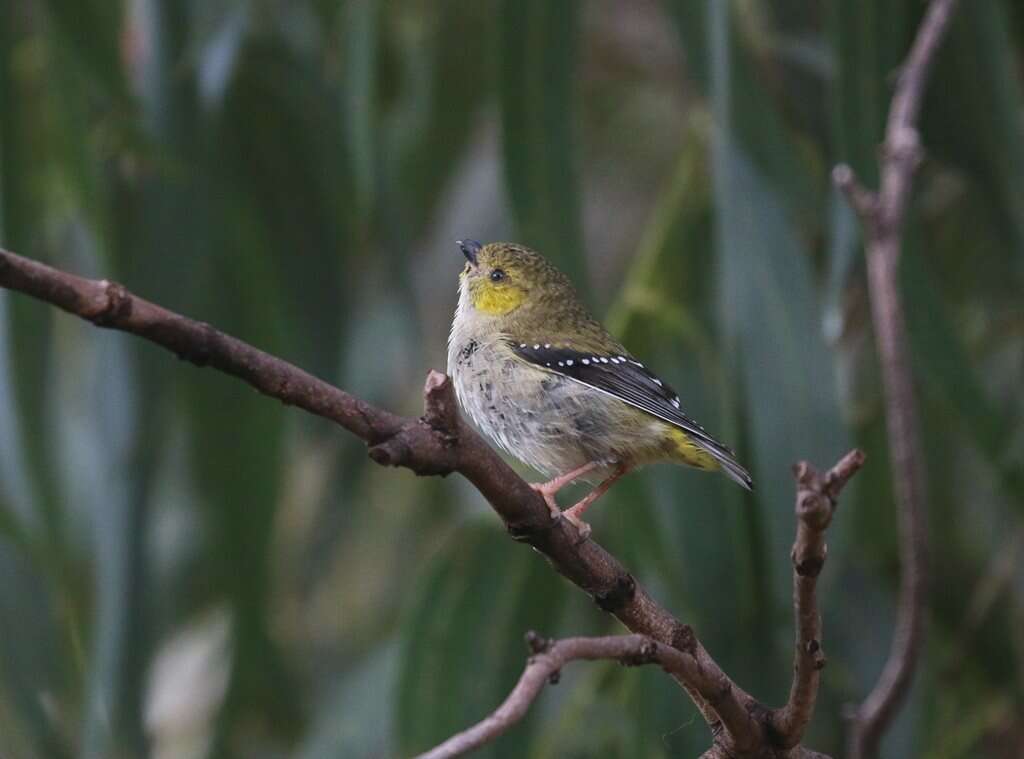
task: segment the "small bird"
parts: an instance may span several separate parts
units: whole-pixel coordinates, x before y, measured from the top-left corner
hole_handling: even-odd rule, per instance
[[[507,452],[552,480],[531,486],[543,496],[553,515],[567,517],[586,536],[591,530],[580,517],[621,476],[645,464],[668,461],[706,470],[720,470],[749,491],[753,481],[731,452],[683,412],[679,395],[625,348],[588,314],[568,278],[538,253],[518,244],[498,242],[485,245],[468,240],[457,242],[467,262],[459,277],[459,299],[449,337],[448,366],[460,404],[479,428]],[[577,479],[598,483],[581,501],[561,512],[555,494]]]

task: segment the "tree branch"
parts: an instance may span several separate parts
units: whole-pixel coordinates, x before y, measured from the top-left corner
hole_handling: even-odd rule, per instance
[[[403,418],[376,408],[286,362],[216,330],[207,323],[194,321],[134,295],[118,283],[86,279],[0,249],[0,286],[19,291],[56,306],[98,326],[122,330],[154,342],[199,367],[209,366],[241,379],[262,393],[335,422],[367,442],[378,442],[394,435],[407,422]]]
[[[417,419],[397,416],[360,400],[286,362],[219,331],[135,296],[117,283],[82,278],[0,249],[0,286],[23,292],[103,327],[121,330],[143,337],[200,366],[210,366],[240,378],[264,394],[336,422],[367,443],[370,457],[379,464],[407,468],[420,475],[445,475],[455,470],[467,478],[490,503],[514,538],[529,544],[545,555],[556,570],[591,596],[599,607],[615,616],[636,635],[615,639],[634,645],[641,639],[647,652],[690,694],[713,731],[714,743],[707,757],[808,757],[817,755],[797,746],[813,707],[813,697],[800,696],[800,707],[785,707],[777,716],[736,685],[718,666],[690,628],[657,603],[614,557],[564,519],[553,519],[543,499],[460,418],[449,378],[431,371],[425,385],[425,414]],[[857,467],[848,464],[857,453],[848,455],[818,486],[831,500]],[[797,618],[803,620],[800,603],[813,610],[813,578],[809,596],[797,595]],[[800,693],[814,691],[816,674],[812,685],[800,686]],[[817,541],[828,523],[818,521]],[[785,746],[780,740],[779,723],[785,727]]]
[[[690,629],[655,601],[624,567],[595,541],[583,538],[568,520],[553,519],[543,499],[459,417],[450,380],[440,373],[430,372],[425,386],[425,415],[418,419],[397,416],[364,402],[290,364],[211,327],[168,310],[130,293],[120,284],[83,278],[0,249],[0,286],[28,294],[100,326],[132,333],[162,346],[198,366],[209,366],[240,378],[264,394],[335,422],[368,443],[370,458],[382,465],[406,467],[419,475],[445,475],[456,470],[468,479],[490,503],[515,539],[528,543],[545,555],[557,571],[590,595],[601,609],[613,614],[630,630],[683,653],[689,666],[675,669],[671,674],[694,698],[719,741],[738,755],[750,754],[764,743],[763,726],[751,716],[758,703],[728,678]]]
[[[836,166],[832,179],[847,195],[865,230],[870,297],[886,400],[886,414],[893,480],[899,507],[900,549],[902,570],[898,616],[889,657],[873,690],[856,710],[851,723],[850,754],[853,759],[876,755],[881,737],[897,711],[909,687],[924,640],[924,609],[927,579],[927,531],[924,507],[926,496],[916,417],[916,401],[909,363],[905,320],[898,287],[898,271],[902,232],[913,176],[922,156],[916,124],[932,62],[957,7],[957,0],[932,0],[898,80],[888,117],[881,161],[881,188],[874,194],[862,187],[848,166]]]
[[[800,462],[793,468],[797,486],[796,502],[797,530],[791,556],[793,564],[793,597],[796,633],[793,680],[787,705],[772,713],[770,718],[777,744],[785,748],[796,746],[801,740],[813,714],[818,691],[820,672],[826,661],[821,645],[821,619],[817,608],[816,585],[827,555],[825,535],[836,509],[838,495],[849,480],[862,466],[865,458],[863,452],[853,449],[823,476],[807,462]]]
[[[864,462],[864,453],[853,449],[823,476],[807,462],[800,462],[794,468],[797,485],[796,509],[797,531],[792,556],[794,567],[794,606],[797,625],[794,678],[787,706],[769,713],[771,746],[792,759],[828,759],[823,755],[798,747],[815,708],[820,671],[826,663],[820,645],[820,619],[816,604],[816,583],[826,558],[825,533],[831,522],[840,492]],[[559,641],[548,641],[531,632],[526,637],[533,654],[517,684],[503,703],[485,719],[417,757],[421,759],[447,759],[462,755],[494,740],[522,719],[546,682],[556,682],[561,668],[572,660],[614,659],[631,666],[657,662],[666,671],[687,682],[691,679],[690,662],[675,649],[664,647],[641,635],[594,638],[572,638]],[[701,759],[730,759],[730,751],[717,744],[705,753]]]
[[[591,638],[579,637],[550,641],[531,632],[526,635],[532,654],[518,682],[506,700],[492,713],[479,723],[455,735],[436,747],[418,756],[417,759],[449,759],[462,755],[495,739],[521,720],[546,683],[556,683],[561,669],[569,662],[579,660],[615,660],[629,667],[657,663],[668,672],[684,676],[689,664],[688,659],[677,650],[657,643],[644,635],[628,635]]]

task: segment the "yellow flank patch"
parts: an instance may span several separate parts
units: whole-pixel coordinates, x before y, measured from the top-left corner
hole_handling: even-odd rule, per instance
[[[696,468],[710,470],[718,469],[719,465],[716,459],[693,441],[691,437],[681,430],[673,427],[669,432],[669,437],[675,447],[675,452],[680,461],[688,465]]]
[[[526,293],[520,288],[506,284],[497,285],[487,281],[483,281],[473,288],[471,292],[473,306],[478,310],[489,315],[500,315],[508,313],[521,305],[525,299]]]

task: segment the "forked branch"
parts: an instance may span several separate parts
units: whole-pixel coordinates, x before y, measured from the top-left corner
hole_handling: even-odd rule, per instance
[[[881,161],[881,186],[876,194],[863,187],[848,165],[836,166],[832,176],[860,217],[866,241],[870,299],[884,385],[891,466],[899,515],[901,578],[897,623],[889,656],[876,685],[855,712],[851,723],[850,752],[852,759],[874,756],[883,733],[896,713],[910,685],[923,642],[927,572],[927,541],[925,480],[918,436],[914,387],[910,369],[905,319],[898,284],[898,267],[902,244],[902,233],[913,177],[923,155],[916,125],[929,73],[957,6],[957,0],[932,0],[898,79],[887,121]]]
[[[821,647],[821,625],[816,598],[816,584],[826,558],[825,532],[831,523],[840,493],[848,481],[864,465],[864,453],[853,449],[825,474],[821,474],[805,461],[795,464],[797,532],[791,556],[794,568],[794,606],[796,621],[796,647],[793,684],[786,706],[768,713],[767,722],[770,741],[766,755],[806,759],[820,755],[798,746],[813,714],[817,696],[820,671],[826,662]],[[613,659],[628,665],[658,663],[668,672],[684,680],[689,680],[689,661],[676,650],[664,647],[643,636],[617,636],[601,638],[575,638],[548,642],[531,632],[526,638],[533,653],[522,676],[509,696],[496,710],[474,726],[457,734],[416,759],[444,759],[459,756],[497,738],[524,717],[531,704],[540,694],[545,683],[556,678],[563,665],[573,660]],[[731,754],[717,744],[705,754],[703,759],[724,759]]]
[[[547,640],[530,631],[527,635],[527,642],[532,654],[520,679],[506,700],[491,714],[475,725],[455,735],[436,747],[418,756],[417,759],[450,759],[464,754],[494,740],[523,718],[535,699],[539,696],[545,684],[557,682],[561,669],[570,662],[578,660],[614,660],[628,666],[635,666],[656,663],[668,672],[684,676],[688,664],[685,657],[676,649],[661,645],[643,635],[628,635],[591,638],[579,637],[560,640]]]
[[[838,495],[849,480],[863,465],[865,457],[859,449],[847,453],[831,470],[822,475],[807,462],[800,462],[793,468],[797,486],[796,504],[797,530],[791,556],[793,567],[793,599],[796,637],[793,680],[787,704],[771,714],[771,722],[778,744],[786,748],[797,745],[802,739],[815,709],[821,671],[826,661],[822,646],[821,620],[817,602],[817,580],[824,566],[827,553],[825,534],[835,513]]]

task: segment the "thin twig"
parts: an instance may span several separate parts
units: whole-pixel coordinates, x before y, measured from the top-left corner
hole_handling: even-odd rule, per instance
[[[851,723],[850,754],[853,759],[876,755],[880,738],[895,715],[909,687],[924,640],[924,612],[927,578],[927,531],[924,507],[926,496],[916,417],[916,401],[909,363],[905,319],[897,285],[902,232],[912,180],[922,154],[916,124],[931,66],[957,6],[957,0],[932,0],[898,80],[888,117],[881,161],[881,187],[876,195],[862,187],[848,166],[837,166],[832,178],[846,193],[865,230],[870,297],[886,400],[886,416],[894,486],[899,507],[901,580],[897,622],[889,657],[873,690],[856,710]]]
[[[562,668],[570,662],[578,660],[614,660],[630,667],[654,663],[660,664],[665,671],[683,674],[688,666],[687,658],[674,648],[660,645],[643,635],[627,635],[590,638],[578,637],[552,641],[542,639],[534,633],[528,633],[527,640],[533,654],[529,659],[523,673],[511,693],[498,708],[479,723],[453,736],[431,750],[419,755],[416,759],[450,759],[464,754],[492,741],[522,719],[547,682],[556,683]]]
[[[691,694],[712,728],[717,743],[736,756],[752,755],[765,744],[765,726],[751,714],[766,711],[723,672],[691,630],[655,601],[612,555],[591,539],[584,539],[567,520],[553,519],[543,499],[458,416],[451,383],[443,374],[431,371],[425,386],[425,415],[418,419],[397,416],[360,400],[286,362],[200,322],[195,321],[138,297],[117,283],[85,279],[0,249],[0,286],[23,292],[100,326],[129,332],[162,346],[199,366],[209,366],[240,378],[264,394],[336,422],[368,443],[370,457],[379,464],[405,467],[420,475],[444,475],[455,470],[467,478],[489,502],[515,538],[531,545],[547,557],[556,570],[590,595],[602,609],[614,615],[630,630],[680,652],[689,665],[669,672]]]
[[[797,486],[796,504],[797,528],[791,556],[793,567],[793,598],[796,633],[793,680],[787,704],[770,715],[776,745],[789,749],[799,744],[814,712],[818,692],[820,673],[826,662],[821,645],[821,623],[816,594],[817,580],[824,565],[827,553],[825,533],[831,523],[837,504],[838,495],[849,480],[863,465],[865,457],[861,451],[853,449],[823,476],[807,462],[800,462],[793,468]]]

